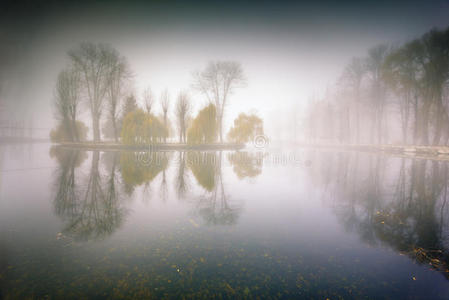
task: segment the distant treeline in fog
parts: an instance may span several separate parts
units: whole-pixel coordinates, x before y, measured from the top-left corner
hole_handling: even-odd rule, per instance
[[[201,144],[205,143],[224,142],[223,116],[230,101],[231,95],[235,89],[245,86],[246,78],[240,63],[233,61],[210,61],[203,70],[194,72],[192,78],[192,87],[205,97],[208,103],[193,117],[193,100],[187,90],[178,91],[176,102],[172,106],[169,90],[163,90],[157,103],[157,97],[149,87],[144,90],[140,104],[132,87],[133,73],[127,59],[110,45],[89,43],[85,42],[68,52],[68,64],[59,74],[56,81],[54,100],[55,115],[58,121],[57,127],[50,132],[52,142],[85,142],[89,127],[79,119],[80,112],[85,109],[89,112],[94,143],[100,142],[102,137],[129,145],[167,142],[167,138],[178,136],[180,143]],[[263,134],[263,121],[258,116],[241,113],[235,120],[227,136],[228,141],[239,143],[246,143],[258,135]],[[160,105],[161,115],[155,115],[155,105]]]
[[[309,142],[386,144],[387,143],[433,145],[447,145],[449,141],[449,28],[444,30],[433,29],[421,37],[398,47],[379,45],[369,49],[365,57],[354,57],[344,69],[341,76],[333,87],[328,89],[324,97],[311,99],[303,120],[303,124]]]

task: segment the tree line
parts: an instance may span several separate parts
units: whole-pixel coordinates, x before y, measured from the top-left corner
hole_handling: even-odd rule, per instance
[[[208,104],[193,118],[193,103],[191,95],[186,91],[180,91],[172,108],[169,90],[165,90],[161,93],[158,104],[152,90],[148,87],[143,93],[142,98],[143,106],[139,106],[132,88],[133,73],[127,59],[111,46],[103,44],[83,43],[68,52],[69,64],[58,74],[55,90],[54,104],[58,126],[49,134],[54,142],[84,142],[87,137],[88,127],[79,120],[80,111],[87,108],[90,114],[93,142],[100,142],[102,137],[127,144],[142,144],[166,142],[168,137],[176,135],[180,143],[211,143],[224,141],[223,122],[226,107],[234,90],[245,86],[246,78],[240,63],[232,61],[211,61],[203,70],[192,73],[192,87],[206,97]],[[252,128],[242,128],[246,134],[228,134],[229,141],[242,143],[250,140],[254,135],[263,133],[263,120],[252,114]],[[156,104],[160,105],[161,115],[155,115],[154,110]],[[173,115],[173,125],[170,119]],[[235,132],[240,128],[233,128]]]
[[[355,57],[346,66],[337,82],[321,98],[312,98],[306,112],[303,125],[309,139],[313,141],[321,140],[344,143],[369,143],[373,144],[392,143],[431,145],[447,145],[449,141],[449,88],[449,28],[444,30],[433,29],[422,36],[397,47],[379,45],[369,49],[366,57]]]

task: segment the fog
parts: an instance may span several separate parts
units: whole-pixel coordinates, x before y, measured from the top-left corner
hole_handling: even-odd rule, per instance
[[[407,1],[278,1],[82,0],[77,1],[9,0],[0,4],[0,299],[449,299],[449,21],[449,0]]]
[[[41,137],[48,137],[48,130],[55,125],[53,114],[54,87],[57,75],[68,61],[67,51],[84,41],[110,44],[128,59],[133,73],[133,86],[139,102],[143,90],[149,85],[157,96],[167,87],[173,99],[180,90],[190,90],[196,112],[207,100],[192,88],[192,72],[203,68],[210,60],[232,60],[240,62],[248,81],[247,87],[236,90],[231,97],[224,118],[224,126],[228,129],[239,112],[255,112],[265,120],[265,132],[273,139],[288,140],[293,138],[292,124],[296,113],[302,114],[310,97],[321,97],[335,82],[350,59],[355,56],[363,56],[369,48],[380,43],[397,45],[419,36],[434,27],[443,28],[449,24],[449,3],[445,1],[401,2],[394,4],[364,1],[335,4],[325,1],[318,4],[303,4],[285,3],[281,5],[266,1],[256,4],[248,2],[196,2],[189,4],[174,1],[130,4],[118,1],[107,3],[99,1],[93,3],[83,2],[76,4],[51,2],[31,3],[6,3],[2,12],[0,35],[1,74],[0,97],[4,108],[3,116],[32,123]],[[89,111],[84,108],[80,117],[87,122]]]

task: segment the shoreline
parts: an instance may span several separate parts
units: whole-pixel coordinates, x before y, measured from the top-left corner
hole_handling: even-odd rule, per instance
[[[379,145],[357,144],[314,144],[302,143],[295,146],[301,148],[307,148],[342,151],[355,151],[367,153],[387,154],[398,157],[422,159],[442,160],[449,161],[449,146],[431,146],[409,145]],[[245,148],[245,144],[229,143],[199,144],[192,144],[194,145],[175,143],[160,143],[151,145],[151,150],[158,151],[208,151],[231,150],[240,150]],[[85,142],[83,143],[56,143],[52,145],[56,147],[78,149],[92,151],[150,151],[150,145],[127,145],[105,142],[101,143]]]
[[[169,151],[192,150],[204,151],[213,150],[242,150],[245,146],[244,144],[228,143],[200,144],[196,144],[192,145],[188,144],[172,143],[163,143],[143,145],[127,145],[115,143],[96,143],[86,142],[84,143],[62,143],[54,144],[54,146],[66,148],[73,148],[87,150],[112,151],[147,151],[151,150],[162,151]]]
[[[410,145],[379,145],[357,144],[299,144],[299,147],[309,148],[324,149],[335,149],[347,151],[355,151],[373,153],[382,153],[397,156],[411,158],[433,159],[444,160],[449,161],[449,146],[432,146]]]

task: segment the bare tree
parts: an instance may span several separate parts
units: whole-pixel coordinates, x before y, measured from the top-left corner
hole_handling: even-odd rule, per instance
[[[170,98],[169,93],[167,89],[166,89],[162,92],[160,102],[161,100],[161,106],[163,114],[163,118],[164,126],[168,133],[168,111],[170,103]],[[165,144],[167,138],[165,135],[164,138],[164,142]]]
[[[98,142],[101,138],[100,133],[100,126],[99,124],[103,107],[103,102],[108,86],[108,75],[110,71],[109,65],[110,57],[114,52],[114,49],[107,45],[88,43],[81,43],[79,47],[68,52],[73,64],[82,74],[83,82],[86,92],[92,117],[92,124],[94,141]]]
[[[414,127],[413,140],[414,144],[417,140],[418,108],[418,98],[420,85],[419,78],[420,69],[419,68],[419,50],[420,45],[418,41],[415,40],[395,50],[386,57],[383,69],[383,74],[384,80],[389,88],[397,95],[397,103],[399,108],[403,141],[406,145],[408,141],[407,137],[409,122],[413,113],[415,118]]]
[[[125,83],[131,77],[131,73],[129,65],[125,57],[121,56],[114,48],[108,56],[108,67],[110,71],[107,73],[108,79],[108,87],[107,91],[108,101],[108,116],[112,124],[114,135],[115,142],[118,142],[118,125],[119,111],[120,101],[123,96]]]
[[[149,115],[151,113],[154,102],[154,95],[150,87],[148,87],[144,90],[143,95],[143,99],[146,111]]]
[[[362,80],[364,75],[366,71],[366,67],[364,61],[360,58],[353,58],[349,64],[346,67],[343,74],[343,79],[346,80],[351,87],[353,95],[353,99],[355,108],[355,118],[356,142],[359,143],[360,141],[360,120],[359,122],[360,116],[360,101],[361,103],[360,94],[360,89]]]
[[[374,138],[373,131],[377,126],[377,143],[382,143],[382,130],[386,127],[384,123],[384,119],[386,94],[386,89],[385,84],[382,77],[382,69],[385,60],[390,51],[389,47],[383,44],[372,48],[368,50],[368,55],[366,62],[367,72],[371,80],[372,87],[371,88],[371,99],[370,104],[372,105],[373,113],[373,117],[372,130],[371,137]]]
[[[181,91],[178,95],[176,107],[176,111],[175,112],[178,125],[179,135],[179,143],[186,142],[186,140],[187,122],[191,112],[191,106],[190,99],[189,95],[185,92]]]
[[[55,92],[55,104],[57,116],[61,121],[66,131],[69,135],[72,141],[79,141],[79,137],[78,135],[76,121],[79,110],[79,104],[81,100],[80,93],[80,73],[75,69],[71,68],[69,69],[65,69],[59,73],[57,80]]]
[[[240,63],[232,61],[211,61],[203,71],[193,73],[194,81],[194,87],[206,96],[209,101],[215,104],[217,111],[217,120],[220,138],[220,142],[223,142],[223,117],[225,108],[228,102],[229,95],[232,94],[233,90],[246,84],[246,80]]]

